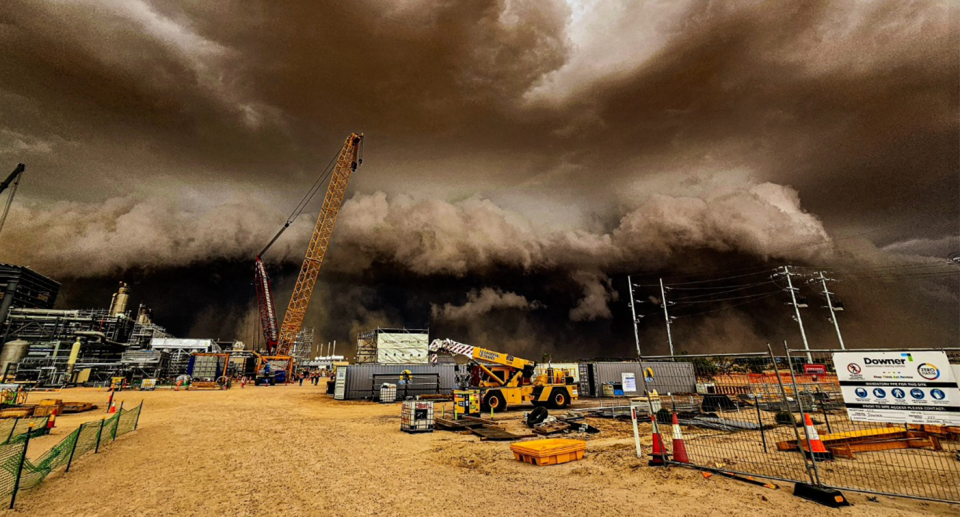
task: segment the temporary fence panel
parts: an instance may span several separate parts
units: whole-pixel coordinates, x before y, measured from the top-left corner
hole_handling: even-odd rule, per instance
[[[960,349],[891,349],[887,350],[789,350],[794,381],[787,389],[795,394],[802,411],[818,421],[814,427],[828,454],[814,455],[813,462],[820,481],[825,486],[872,493],[960,503],[960,415],[960,393],[953,370],[960,364]],[[795,442],[784,446],[797,451]],[[835,357],[844,361],[835,365]],[[811,371],[826,372],[812,375]]]
[[[343,400],[355,400],[369,398],[374,398],[374,374],[379,382],[399,383],[401,373],[408,369],[412,374],[439,374],[441,392],[449,392],[455,389],[455,365],[385,365],[364,364],[360,365],[351,365],[344,368],[343,395]],[[436,393],[436,389],[431,382],[431,386],[419,386],[408,389],[407,394],[411,396]],[[393,380],[388,379],[385,375],[389,375]],[[338,389],[340,382],[338,377]]]
[[[644,362],[645,366],[654,368],[654,379],[676,391],[658,391],[658,398],[651,398],[646,404],[645,429],[650,429],[651,419],[656,417],[666,450],[664,460],[669,463],[687,461],[689,466],[790,482],[811,482],[803,455],[779,451],[776,443],[799,439],[802,428],[798,429],[791,414],[782,412],[789,402],[777,379],[778,365],[769,354],[729,354],[707,356],[674,356],[671,368],[665,365],[671,358],[660,358],[656,361]],[[688,458],[674,456],[674,430],[671,419],[676,414]],[[713,386],[712,392],[696,392],[697,384]],[[786,359],[779,359],[785,365]]]

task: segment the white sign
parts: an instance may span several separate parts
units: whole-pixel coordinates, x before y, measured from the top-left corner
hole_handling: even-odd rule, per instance
[[[960,391],[954,371],[945,353],[941,352],[926,351],[922,352],[845,352],[833,354],[834,364],[849,417],[853,421],[909,424],[960,425]]]
[[[622,382],[622,386],[624,394],[629,393],[637,393],[637,390],[635,373],[621,373]]]

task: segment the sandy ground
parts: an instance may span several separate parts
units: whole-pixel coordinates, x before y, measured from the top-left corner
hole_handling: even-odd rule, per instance
[[[603,433],[590,440],[584,460],[546,468],[517,463],[505,442],[481,442],[475,437],[445,432],[411,435],[400,432],[400,405],[332,401],[319,386],[300,386],[235,388],[228,391],[121,393],[117,397],[128,405],[146,401],[139,430],[119,439],[97,455],[88,455],[74,463],[70,473],[56,472],[36,489],[19,495],[16,510],[1,515],[76,516],[345,515],[471,516],[484,514],[561,515],[781,515],[828,516],[959,515],[958,506],[884,497],[873,503],[864,495],[846,493],[855,506],[836,511],[793,497],[790,484],[775,491],[715,476],[707,479],[689,469],[653,469],[635,457],[630,424],[602,421]],[[39,438],[31,443],[31,456],[39,455],[81,423],[101,417],[99,412],[61,417],[53,436]],[[56,396],[65,400],[89,401],[104,405],[108,394],[91,389],[70,389]],[[519,412],[501,416],[519,426]],[[32,394],[30,403],[52,395]]]

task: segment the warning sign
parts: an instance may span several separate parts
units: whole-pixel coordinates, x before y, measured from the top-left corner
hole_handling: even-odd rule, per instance
[[[636,378],[634,373],[621,373],[622,381],[622,387],[624,394],[629,393],[637,393]]]
[[[852,421],[944,425],[960,425],[960,392],[954,370],[944,352],[845,352],[832,354],[847,412]]]

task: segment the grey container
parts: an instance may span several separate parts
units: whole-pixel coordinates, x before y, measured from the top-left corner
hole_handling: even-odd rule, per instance
[[[644,362],[642,367],[638,362],[595,362],[590,364],[591,373],[590,378],[590,396],[601,396],[603,384],[609,383],[618,384],[622,383],[622,373],[634,373],[637,385],[637,392],[624,393],[625,396],[633,396],[642,395],[645,388],[650,391],[655,390],[660,394],[673,393],[696,393],[696,379],[692,363],[682,362]],[[645,381],[643,372],[648,366],[654,370],[654,377],[652,382]]]
[[[424,378],[414,378],[413,384],[401,384],[400,379],[402,372],[408,370],[413,374],[439,374],[439,392],[447,394],[456,388],[454,364],[425,365],[421,364],[401,365],[358,364],[345,367],[345,372],[343,400],[378,399],[380,386],[384,383],[397,384],[397,397],[401,399],[407,396],[434,394],[438,391],[432,380]],[[376,387],[374,383],[374,376],[376,376]]]

